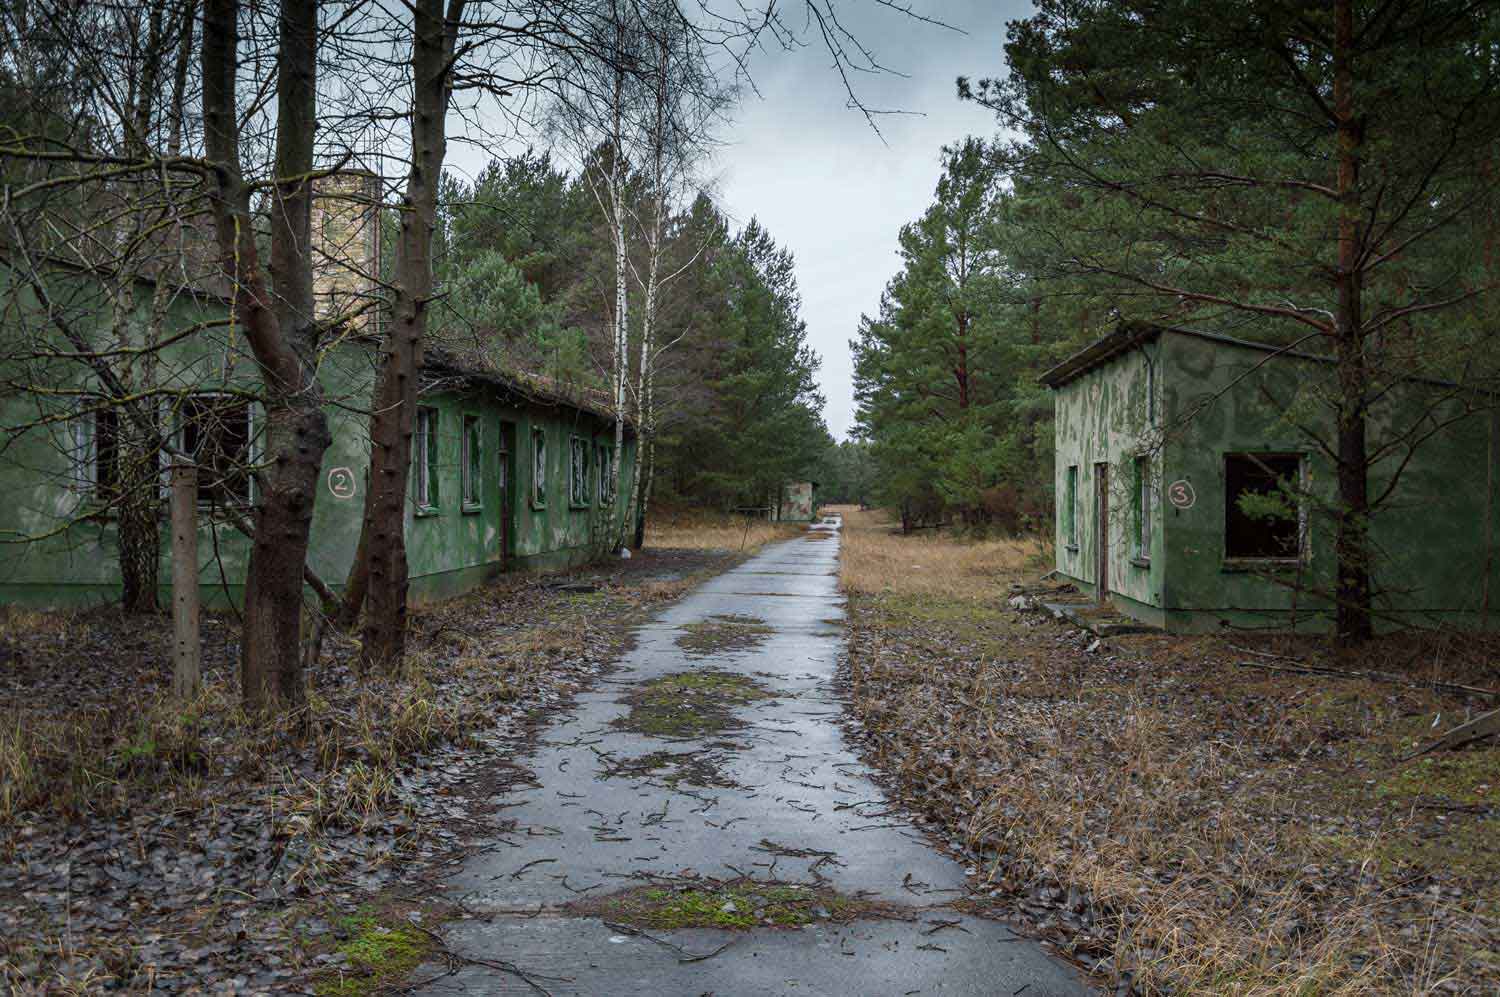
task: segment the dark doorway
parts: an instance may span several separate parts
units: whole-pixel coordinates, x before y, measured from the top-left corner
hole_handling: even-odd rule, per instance
[[[1110,551],[1109,546],[1109,465],[1105,461],[1094,464],[1095,478],[1095,520],[1094,539],[1095,547],[1097,600],[1101,603],[1106,602],[1110,593],[1109,570]]]
[[[502,421],[499,428],[499,445],[497,455],[498,494],[497,511],[500,534],[500,559],[503,565],[508,565],[515,555],[516,532],[515,513],[516,506],[515,499],[516,476],[515,471],[515,423]]]

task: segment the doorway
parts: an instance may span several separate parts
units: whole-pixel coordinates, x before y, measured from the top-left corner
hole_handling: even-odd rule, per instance
[[[502,566],[508,565],[515,555],[515,423],[502,420],[500,424],[499,445],[497,454],[498,500],[496,504],[498,517],[500,559]]]
[[[1108,523],[1109,519],[1109,466],[1107,462],[1099,462],[1094,464],[1095,502],[1094,543],[1096,566],[1096,596],[1099,603],[1107,602],[1110,592],[1109,569],[1110,555]]]

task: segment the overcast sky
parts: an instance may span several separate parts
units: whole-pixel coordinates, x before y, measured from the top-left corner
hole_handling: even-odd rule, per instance
[[[858,111],[851,109],[827,52],[815,44],[794,52],[762,51],[750,65],[761,96],[747,95],[718,156],[718,196],[725,211],[739,224],[757,216],[775,239],[794,253],[810,342],[822,358],[821,382],[828,428],[841,439],[853,423],[850,341],[856,334],[860,315],[877,310],[880,292],[897,267],[897,234],[901,225],[919,216],[931,199],[938,176],[940,148],[969,134],[989,137],[996,132],[993,116],[978,106],[957,101],[954,78],[994,76],[1002,72],[1005,22],[1028,14],[1031,6],[1022,0],[913,0],[913,9],[964,29],[965,35],[918,23],[871,0],[850,0],[835,6],[841,18],[881,62],[909,78],[863,76],[856,81],[861,97],[869,105],[918,112],[923,116],[884,116],[876,119],[886,141],[875,135]]]

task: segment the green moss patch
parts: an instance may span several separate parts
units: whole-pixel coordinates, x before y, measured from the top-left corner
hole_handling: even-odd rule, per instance
[[[746,725],[733,716],[733,708],[770,698],[770,694],[746,676],[713,670],[669,674],[643,683],[627,696],[628,714],[613,723],[618,728],[665,738],[690,738],[741,728]]]
[[[314,992],[320,997],[362,997],[402,980],[427,958],[435,944],[433,938],[413,925],[370,915],[345,918],[339,925],[349,936],[335,948],[334,952],[344,958],[344,965],[321,974],[315,983]]]
[[[732,881],[696,880],[688,883],[640,887],[574,904],[569,910],[576,915],[596,917],[646,929],[716,928],[742,930],[760,927],[791,928],[818,922],[846,922],[861,917],[891,916],[892,908],[864,898],[845,896],[827,888],[802,884],[741,879]]]
[[[676,638],[675,643],[690,655],[702,657],[714,654],[731,653],[753,649],[761,644],[775,631],[758,618],[731,614],[713,616],[703,622],[684,625],[682,634]]]

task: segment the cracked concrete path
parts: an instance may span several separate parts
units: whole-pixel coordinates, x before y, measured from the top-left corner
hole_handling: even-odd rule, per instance
[[[837,587],[838,529],[829,523],[798,539],[769,546],[737,568],[706,582],[638,631],[637,645],[612,672],[542,734],[527,764],[536,784],[496,798],[504,832],[446,883],[447,894],[474,914],[446,925],[443,940],[464,965],[425,986],[423,994],[741,995],[1088,994],[1076,971],[999,923],[961,914],[946,906],[965,896],[965,869],[932,846],[884,796],[842,736],[834,676],[842,639],[843,601]],[[802,927],[624,929],[607,916],[576,916],[567,905],[691,877],[803,883],[884,906],[894,915],[841,922],[823,907]],[[415,976],[426,980],[443,968],[433,965]]]

